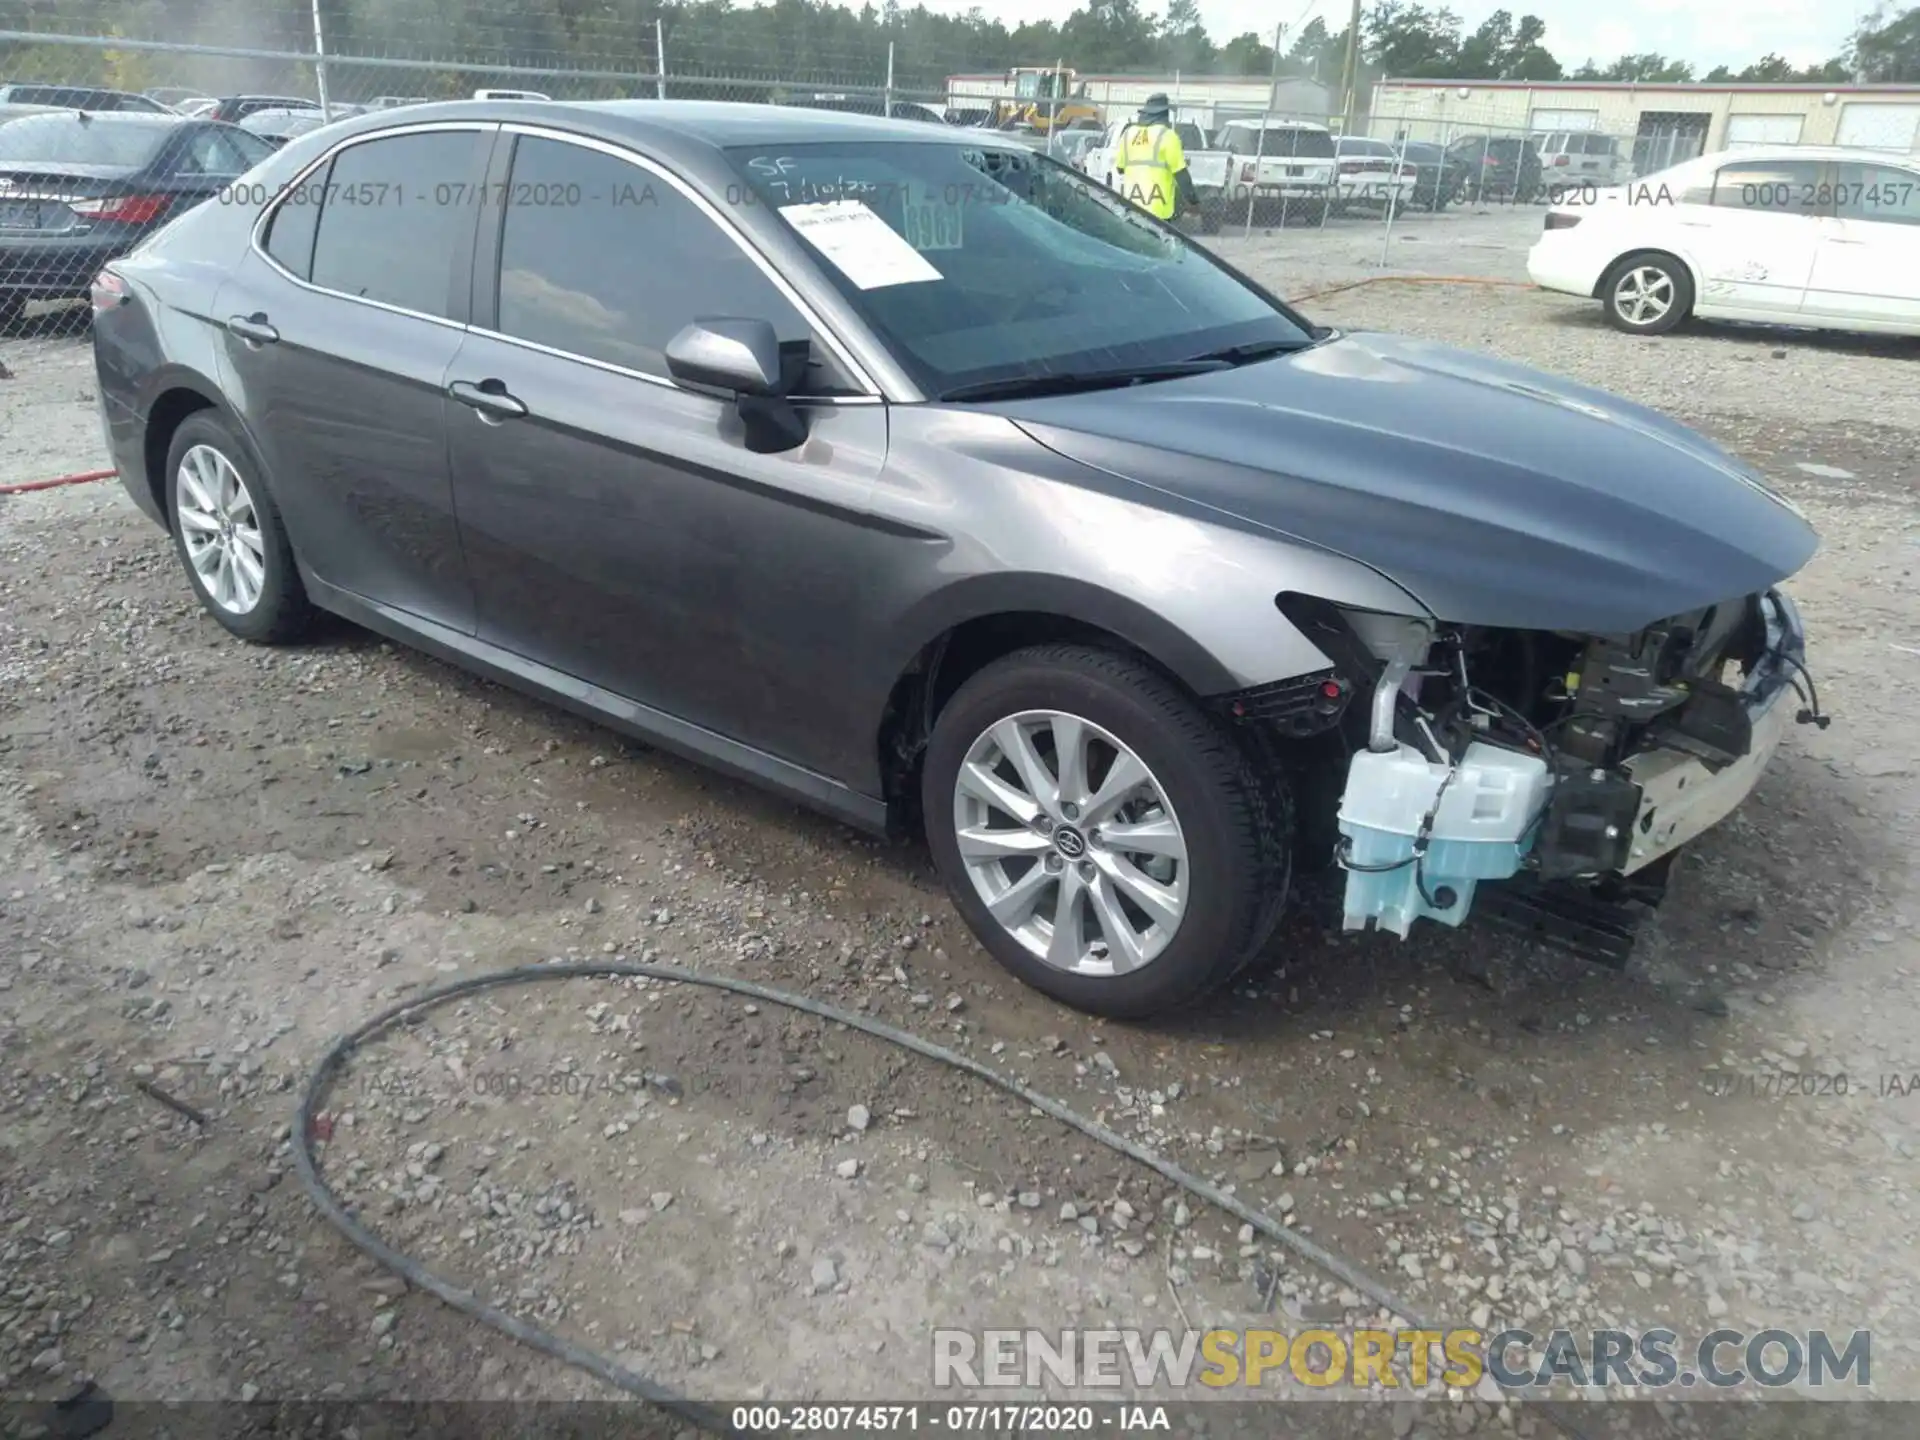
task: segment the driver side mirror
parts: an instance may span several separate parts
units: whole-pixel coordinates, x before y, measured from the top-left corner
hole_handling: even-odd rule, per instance
[[[745,433],[746,448],[755,453],[781,453],[795,448],[807,438],[807,423],[801,411],[786,398],[804,370],[804,357],[783,350],[773,326],[765,319],[715,318],[691,322],[671,339],[664,353],[669,373],[676,383],[731,396]]]

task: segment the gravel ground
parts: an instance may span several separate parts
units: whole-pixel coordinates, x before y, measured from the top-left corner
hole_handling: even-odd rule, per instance
[[[604,1392],[380,1275],[314,1216],[289,1174],[292,1091],[334,1033],[395,998],[456,976],[555,957],[653,959],[800,990],[952,1044],[1173,1155],[1392,1282],[1418,1307],[1473,1324],[1872,1328],[1880,1397],[1920,1395],[1904,1341],[1920,1315],[1912,1190],[1919,1059],[1909,1035],[1920,946],[1911,857],[1920,827],[1920,727],[1903,701],[1920,671],[1912,346],[1726,328],[1639,342],[1603,328],[1595,305],[1513,289],[1393,285],[1353,289],[1311,305],[1315,318],[1487,348],[1659,406],[1757,462],[1821,529],[1825,547],[1797,584],[1831,729],[1797,728],[1750,804],[1694,848],[1632,971],[1619,976],[1485,933],[1419,933],[1408,943],[1287,928],[1271,976],[1174,1022],[1102,1027],[1017,987],[966,937],[917,847],[886,847],[342,625],[287,652],[238,645],[195,608],[165,539],[106,484],[0,499],[0,1380],[10,1395],[50,1397],[91,1376],[119,1396],[553,1398]],[[928,1394],[931,1324],[959,1326],[1365,1323],[1370,1304],[1125,1161],[977,1083],[805,1016],[650,981],[569,982],[451,1004],[370,1048],[330,1101],[326,1172],[386,1237],[495,1301],[697,1394],[725,1398]],[[88,357],[78,341],[8,340],[0,392],[0,484],[102,466]],[[1286,294],[1361,278],[1380,235],[1226,237],[1220,248]],[[1536,216],[1416,216],[1393,246],[1512,279]],[[143,1081],[203,1112],[203,1126],[156,1103]]]

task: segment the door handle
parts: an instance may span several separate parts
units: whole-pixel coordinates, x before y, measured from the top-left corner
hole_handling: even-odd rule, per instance
[[[1838,245],[1859,245],[1867,243],[1859,239],[1840,236],[1827,236],[1826,243]]]
[[[451,398],[473,409],[483,421],[496,424],[506,419],[525,417],[528,413],[528,406],[506,390],[504,382],[490,378],[479,382],[455,381],[448,386],[448,393]]]
[[[271,325],[263,312],[257,312],[253,315],[244,317],[238,316],[230,317],[226,324],[228,331],[245,342],[251,347],[277,342],[280,338],[279,332]]]

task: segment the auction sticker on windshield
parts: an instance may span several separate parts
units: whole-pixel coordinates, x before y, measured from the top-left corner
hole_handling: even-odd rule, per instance
[[[865,203],[857,200],[837,200],[830,202],[782,206],[780,213],[795,229],[862,290],[869,290],[902,284],[941,280],[942,274]]]

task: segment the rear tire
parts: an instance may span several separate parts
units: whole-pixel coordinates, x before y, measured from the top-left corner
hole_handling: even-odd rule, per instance
[[[283,522],[247,449],[225,422],[205,410],[184,420],[169,446],[166,485],[167,514],[179,559],[203,607],[231,634],[253,643],[282,644],[297,640],[311,623],[312,607],[302,584]]]
[[[1600,296],[1607,322],[1625,333],[1650,336],[1670,332],[1689,316],[1694,299],[1693,283],[1685,266],[1671,256],[1655,252],[1639,252],[1626,256],[1610,268],[1600,285]]]
[[[1076,1009],[1115,1019],[1141,1019],[1195,1002],[1254,959],[1278,923],[1289,883],[1292,813],[1284,783],[1178,685],[1137,659],[1086,646],[1054,645],[1021,651],[988,665],[965,683],[940,713],[924,762],[922,800],[931,852],[957,908],[988,952],[1021,981]]]
[[[23,297],[10,294],[0,294],[0,332],[10,331],[17,327],[24,318],[26,302]]]

